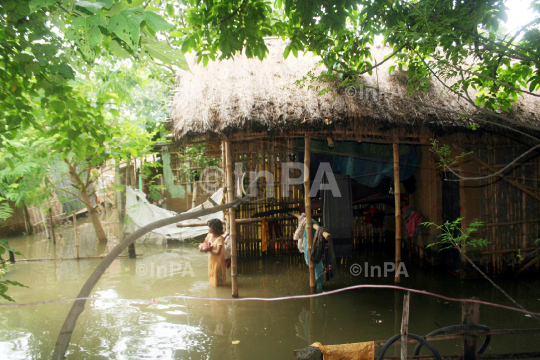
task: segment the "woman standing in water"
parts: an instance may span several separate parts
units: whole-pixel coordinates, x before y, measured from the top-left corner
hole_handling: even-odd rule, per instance
[[[224,255],[224,251],[223,226],[221,221],[217,219],[213,219],[208,222],[209,232],[203,244],[199,247],[202,252],[209,252],[208,261],[208,275],[210,284],[216,286],[224,286],[226,283],[226,269]]]

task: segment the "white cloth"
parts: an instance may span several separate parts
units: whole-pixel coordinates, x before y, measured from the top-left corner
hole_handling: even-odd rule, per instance
[[[224,244],[225,249],[224,254],[224,259],[226,260],[231,258],[232,254],[231,244],[231,240],[229,234],[227,234],[225,235]]]
[[[303,241],[304,229],[306,222],[306,218],[304,213],[302,213],[300,217],[298,219],[298,226],[294,234],[293,239],[298,241],[298,242],[297,246],[300,253],[303,253]]]
[[[135,228],[139,228],[156,221],[178,215],[177,213],[158,207],[149,203],[144,193],[128,186],[126,189],[126,213],[133,221]],[[167,239],[175,239],[182,240],[206,234],[209,231],[207,226],[186,227],[178,228],[175,223],[156,229],[151,232],[152,236],[146,236],[142,238],[144,242],[159,243],[166,243]],[[211,196],[209,200],[198,206],[187,211],[186,213],[192,212],[217,206],[222,203],[223,197],[223,189],[220,189]],[[220,210],[219,212],[203,216],[199,218],[185,221],[181,223],[200,222],[206,222],[211,219],[215,219],[224,220],[224,213]],[[133,225],[129,224],[130,231],[133,231]]]

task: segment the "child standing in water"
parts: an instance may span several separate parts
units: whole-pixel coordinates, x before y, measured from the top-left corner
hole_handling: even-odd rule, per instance
[[[200,251],[209,253],[208,260],[208,275],[210,284],[214,286],[224,286],[226,283],[226,269],[224,255],[224,251],[223,226],[221,221],[217,219],[213,219],[208,222],[209,231],[204,243],[199,246]]]

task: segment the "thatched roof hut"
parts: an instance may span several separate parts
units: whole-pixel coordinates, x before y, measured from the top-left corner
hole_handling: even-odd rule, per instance
[[[406,95],[408,78],[407,73],[396,71],[389,74],[389,68],[394,64],[391,59],[372,71],[372,75],[364,74],[359,80],[359,85],[340,88],[338,82],[310,83],[310,77],[321,74],[320,58],[309,53],[299,54],[298,58],[291,56],[283,60],[283,53],[286,43],[279,40],[269,40],[267,45],[269,49],[268,58],[261,62],[257,59],[249,59],[239,54],[233,59],[210,63],[205,67],[192,61],[191,72],[182,72],[177,75],[177,82],[171,114],[173,132],[178,139],[188,135],[221,134],[242,131],[253,133],[267,132],[280,133],[295,131],[301,132],[310,129],[330,130],[339,127],[351,127],[355,129],[384,130],[397,126],[411,129],[430,129],[436,131],[467,127],[479,115],[475,108],[464,99],[459,98],[434,79],[428,93],[418,92],[412,95]],[[515,105],[510,117],[516,122],[540,128],[540,102],[536,98],[524,100]],[[383,47],[372,47],[373,63],[381,62],[393,50]],[[324,95],[318,93],[322,90],[328,90]]]
[[[278,223],[283,232],[269,248],[270,252],[294,252],[293,233],[297,224],[296,219],[280,218],[278,214],[288,212],[290,207],[309,203],[303,185],[292,186],[288,194],[277,191],[282,185],[281,162],[304,161],[312,165],[327,162],[332,163],[332,171],[351,180],[358,191],[342,203],[362,201],[362,206],[355,208],[354,245],[392,242],[395,231],[396,255],[401,247],[400,220],[401,199],[398,189],[405,195],[407,203],[423,215],[423,219],[438,224],[461,217],[465,228],[474,221],[483,221],[486,225],[478,235],[492,242],[474,258],[492,273],[501,273],[515,265],[517,252],[535,254],[535,240],[540,232],[540,195],[532,190],[538,187],[540,160],[536,151],[500,176],[457,182],[447,182],[437,163],[439,157],[433,153],[430,138],[452,145],[453,157],[464,149],[472,152],[452,165],[464,176],[486,176],[502,168],[532,146],[529,140],[494,124],[507,122],[513,128],[525,128],[528,133],[540,134],[540,102],[537,97],[525,96],[503,118],[495,113],[487,115],[434,79],[428,91],[407,95],[408,74],[399,71],[389,72],[394,60],[387,60],[369,74],[361,75],[356,86],[344,87],[337,82],[309,82],[323,72],[319,58],[309,53],[283,59],[285,41],[268,40],[269,57],[262,62],[239,55],[233,59],[210,63],[207,67],[191,63],[191,72],[179,72],[169,124],[177,142],[164,149],[164,177],[172,198],[167,208],[177,210],[173,207],[188,202],[188,186],[198,187],[195,183],[179,182],[180,174],[174,172],[180,165],[185,144],[204,141],[210,156],[220,156],[228,161],[227,174],[233,176],[233,163],[242,164],[244,172],[267,170],[276,175],[274,180],[275,196],[269,197],[265,186],[257,186],[257,203],[243,205],[237,209],[238,251],[246,257],[264,252],[260,236],[264,230],[253,218],[261,216]],[[438,252],[426,247],[437,239],[437,232],[424,229],[424,234],[414,235],[403,248],[436,264]],[[384,219],[384,229],[376,228],[364,219],[366,206],[374,206],[392,216]],[[367,195],[378,193],[388,194],[391,180],[396,202],[375,205]],[[372,50],[373,63],[381,63],[392,50],[375,46]],[[417,185],[407,189],[399,167],[410,168],[414,169],[408,175]],[[454,271],[459,264],[459,256],[453,259],[448,269]],[[480,124],[480,131],[469,130],[469,124]],[[370,179],[376,174],[378,180],[368,184],[360,179]],[[185,195],[174,200],[174,192]],[[411,163],[401,157],[411,155]],[[230,190],[235,186],[231,179]]]

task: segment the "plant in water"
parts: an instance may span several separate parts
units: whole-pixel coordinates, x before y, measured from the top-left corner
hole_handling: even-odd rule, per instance
[[[442,246],[439,251],[451,248],[457,247],[460,251],[467,246],[471,246],[475,248],[482,246],[487,246],[490,242],[485,239],[479,239],[471,238],[472,234],[478,231],[481,226],[483,226],[483,222],[474,222],[470,224],[464,232],[461,225],[463,218],[458,218],[453,221],[446,221],[443,225],[438,225],[432,222],[423,222],[422,225],[427,226],[435,226],[437,230],[441,230],[441,234],[438,237],[439,241],[427,245],[428,248],[433,246],[440,245]]]
[[[4,239],[0,239],[0,266],[1,264],[0,271],[0,297],[13,302],[15,300],[5,293],[8,291],[10,285],[13,286],[28,287],[18,282],[4,279],[4,275],[10,271],[10,262],[3,259],[2,255],[10,251],[17,255],[22,255],[21,253],[10,248],[8,241]]]
[[[454,248],[458,250],[462,257],[489,282],[503,294],[508,299],[519,308],[526,311],[528,311],[515,300],[492,280],[467,256],[463,250],[468,245],[472,246],[475,248],[479,246],[487,246],[490,242],[484,239],[470,239],[471,234],[477,231],[484,224],[481,222],[472,222],[465,231],[462,230],[461,225],[463,218],[459,218],[451,222],[446,221],[443,225],[438,225],[432,222],[423,222],[422,225],[426,226],[434,226],[443,233],[438,236],[439,240],[432,244],[427,245],[427,247],[438,245],[444,246],[440,251],[450,248]],[[530,315],[537,320],[540,320],[540,318],[534,315]]]

